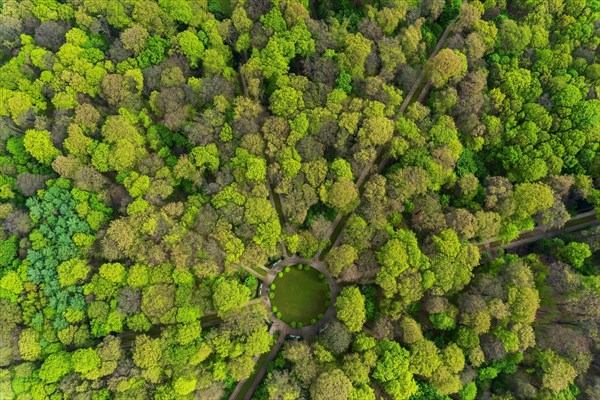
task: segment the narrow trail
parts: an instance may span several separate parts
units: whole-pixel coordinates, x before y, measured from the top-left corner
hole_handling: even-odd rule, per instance
[[[287,222],[284,215],[282,210],[280,197],[274,192],[272,187],[268,179],[267,180],[266,185],[268,190],[269,198],[271,205],[278,215],[280,223],[282,227],[287,227]],[[238,67],[238,72],[241,83],[244,96],[250,98],[246,79],[241,69],[241,63]],[[281,240],[279,244],[280,245],[283,257],[288,257],[287,249],[284,243]],[[264,154],[265,159],[271,164],[273,160],[266,154]],[[244,61],[247,62],[247,56],[244,52]]]
[[[279,331],[279,337],[269,353],[266,359],[261,366],[259,370],[255,373],[253,381],[241,398],[243,400],[249,400],[265,375],[268,365],[276,356],[283,344],[289,332],[285,332],[285,328],[281,328]],[[247,380],[239,381],[231,396],[230,394],[229,400],[235,400],[240,394],[240,393],[247,382]],[[260,357],[255,357],[255,362],[257,362]]]
[[[242,268],[251,275],[259,279],[259,280],[263,280],[265,279],[265,275],[263,275],[256,271],[250,267],[245,265],[242,265]],[[267,273],[268,275],[268,272]]]
[[[521,231],[517,240],[505,245],[500,244],[497,238],[490,238],[476,244],[480,246],[484,246],[496,244],[490,248],[501,248],[504,246],[508,246],[523,240],[530,238],[536,240],[547,234],[554,232],[558,232],[559,233],[573,225],[579,226],[583,223],[589,222],[587,219],[597,220],[595,210],[591,210],[576,215],[567,221],[563,227],[556,229],[546,230],[545,225],[538,225],[533,230],[527,231]]]
[[[545,230],[544,226],[539,226],[531,231],[524,231],[518,239],[506,244],[502,244],[495,238],[487,240],[479,245],[482,250],[490,253],[490,260],[498,257],[498,250],[502,249],[505,250],[512,249],[536,242],[542,239],[554,237],[564,233],[573,232],[597,225],[600,225],[600,220],[594,211],[590,211],[573,216],[562,228],[549,230]]]
[[[269,181],[266,184],[269,194],[269,198],[271,205],[278,215],[278,216],[282,229],[287,229],[288,225],[287,221],[283,213],[282,202],[281,204],[281,199],[277,194],[277,199],[275,194]],[[280,240],[279,244],[281,248],[282,254],[284,258],[288,257],[287,249],[284,242]]]
[[[441,50],[447,38],[452,31],[454,24],[454,20],[449,23],[437,43],[433,51],[425,62],[418,77],[407,94],[399,110],[397,116],[401,116],[411,102],[427,75],[425,64]],[[355,183],[359,196],[362,196],[367,178],[374,172],[372,170],[375,164],[380,160],[376,173],[381,173],[386,165],[389,161],[389,155],[385,155],[387,147],[383,144],[377,151],[376,155],[373,159],[362,171]],[[323,249],[320,249],[315,256],[315,260],[320,260],[332,248],[339,245],[343,235],[341,234],[350,215],[345,215],[338,214],[332,223],[329,234],[330,245]],[[426,84],[419,94],[419,99],[416,101],[421,101],[422,93],[428,86]]]

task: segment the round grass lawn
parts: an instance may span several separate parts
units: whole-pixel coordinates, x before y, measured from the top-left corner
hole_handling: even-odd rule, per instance
[[[298,327],[307,326],[315,323],[322,318],[329,306],[331,296],[326,278],[319,271],[309,266],[301,265],[290,267],[286,267],[282,272],[278,273],[271,286],[270,293],[270,300],[273,311],[279,319],[291,325],[293,328]]]

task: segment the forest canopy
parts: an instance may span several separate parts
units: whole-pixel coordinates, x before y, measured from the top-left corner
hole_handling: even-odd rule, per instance
[[[22,400],[220,399],[271,400],[427,400],[600,399],[600,193],[600,1],[585,0],[0,0],[0,398]]]

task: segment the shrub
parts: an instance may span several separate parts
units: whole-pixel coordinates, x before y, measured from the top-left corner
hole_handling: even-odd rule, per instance
[[[319,273],[319,279],[323,280],[325,279],[325,275],[323,273]]]
[[[282,313],[280,312],[276,312],[276,317],[279,319],[281,319],[282,315]]]
[[[274,313],[277,313],[278,309],[275,305],[274,307],[273,305],[272,310]]]
[[[291,270],[292,269],[288,266],[286,267],[285,268],[285,272],[290,272]],[[284,273],[280,272],[280,276],[283,276],[283,274]]]
[[[327,298],[330,299],[331,299],[332,295],[331,292],[327,292],[326,295]]]
[[[312,325],[316,324],[317,320],[318,319],[313,318],[312,320],[311,318],[310,324]]]
[[[297,327],[299,328],[303,328],[304,326],[302,322],[298,322]]]
[[[279,278],[283,277],[283,272],[279,272],[278,275],[278,277],[281,277]]]
[[[290,324],[290,325],[292,328],[296,328],[297,325],[295,321],[291,321]]]
[[[277,289],[276,288],[276,286],[274,283],[270,285],[270,289],[273,290]]]
[[[318,320],[322,319],[324,316],[322,313],[319,313],[317,317]]]
[[[270,292],[269,294],[269,298],[272,299],[274,299],[275,295],[275,294],[274,292]]]

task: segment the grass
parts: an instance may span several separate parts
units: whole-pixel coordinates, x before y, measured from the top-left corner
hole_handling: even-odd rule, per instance
[[[264,277],[266,277],[267,273],[265,270],[257,266],[251,265],[250,264],[250,268],[259,274]]]
[[[311,319],[319,319],[318,314],[326,314],[329,290],[327,282],[323,283],[320,277],[320,272],[313,268],[307,268],[305,267],[301,270],[295,266],[290,268],[290,272],[283,272],[282,278],[278,275],[273,282],[276,288],[270,291],[276,295],[271,301],[272,307],[277,307],[277,311],[281,313],[280,319],[289,324],[291,321],[300,322],[305,326],[311,325]]]

